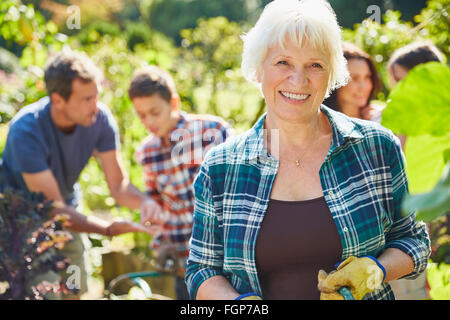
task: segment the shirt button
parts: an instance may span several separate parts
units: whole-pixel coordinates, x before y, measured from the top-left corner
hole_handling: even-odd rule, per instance
[[[334,192],[330,190],[328,193],[329,196],[333,196],[334,194]]]
[[[343,230],[344,232],[348,232],[348,228],[346,227],[344,227]]]

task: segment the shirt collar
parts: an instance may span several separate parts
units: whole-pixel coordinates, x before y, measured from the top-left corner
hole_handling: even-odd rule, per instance
[[[179,118],[176,124],[175,125],[168,133],[169,138],[170,138],[175,130],[180,129],[185,129],[188,115],[186,112],[180,110],[179,113]],[[162,144],[162,140],[160,137],[154,136],[155,141],[158,145],[159,146],[163,146]],[[165,146],[170,148],[179,142],[176,140],[172,141],[172,139],[169,139],[171,145],[167,146]]]
[[[335,111],[324,105],[320,106],[322,112],[328,117],[332,130],[332,141],[330,150],[333,150],[344,144],[347,139],[359,139],[363,137],[363,135],[352,120],[347,116],[340,112]],[[249,131],[245,140],[245,147],[243,155],[244,160],[251,160],[268,154],[267,148],[265,144],[265,136],[266,132],[264,129],[264,121],[267,113],[264,113]]]
[[[179,113],[179,117],[180,117],[175,126],[173,129],[170,134],[172,134],[173,131],[177,129],[184,128],[187,120],[187,113],[183,111],[180,110]]]

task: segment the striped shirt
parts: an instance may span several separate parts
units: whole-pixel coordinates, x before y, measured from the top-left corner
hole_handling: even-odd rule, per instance
[[[192,229],[194,204],[193,182],[206,153],[210,148],[223,142],[233,133],[232,128],[222,119],[216,116],[189,114],[180,111],[180,118],[175,127],[170,133],[170,146],[165,146],[161,143],[161,139],[153,135],[147,137],[136,151],[135,156],[137,162],[143,166],[144,176],[147,194],[160,205],[168,217],[162,227],[162,232],[154,238],[153,246],[156,250],[164,243],[174,244],[184,264],[189,252],[189,241]]]
[[[342,245],[342,261],[350,256],[370,255],[377,257],[387,248],[397,248],[408,254],[414,260],[414,272],[404,277],[414,279],[425,270],[430,252],[430,243],[425,224],[415,220],[415,211],[403,216],[401,212],[401,202],[408,190],[407,181],[404,169],[404,157],[397,137],[377,123],[347,117],[322,105],[321,110],[328,117],[332,130],[332,143],[319,172],[324,196],[338,230]],[[260,227],[268,206],[270,194],[278,169],[278,160],[269,154],[264,142],[264,114],[250,130],[209,151],[194,183],[195,205],[193,232],[190,245],[191,249],[186,272],[186,282],[192,298],[196,297],[198,288],[203,281],[215,275],[223,275],[240,294],[251,292],[262,294],[255,262],[255,245]],[[388,283],[383,283],[381,287],[366,295],[364,299],[395,299]]]

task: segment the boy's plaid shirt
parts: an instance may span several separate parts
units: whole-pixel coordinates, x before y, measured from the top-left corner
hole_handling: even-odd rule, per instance
[[[199,115],[180,112],[180,118],[175,127],[170,134],[171,138],[170,146],[161,145],[161,139],[152,135],[146,138],[135,153],[135,158],[143,167],[144,176],[147,194],[155,200],[169,216],[163,226],[161,234],[154,239],[153,246],[156,250],[163,243],[169,243],[174,244],[184,264],[189,254],[189,241],[192,230],[194,203],[193,182],[206,153],[210,148],[223,142],[233,133],[233,129],[221,118],[209,115]]]
[[[430,243],[425,224],[415,220],[415,211],[403,216],[401,212],[401,202],[408,190],[403,157],[398,138],[377,123],[350,118],[322,105],[321,110],[328,116],[333,132],[332,144],[319,172],[324,196],[339,232],[343,249],[341,257],[371,255],[377,258],[386,248],[397,248],[408,254],[414,261],[414,271],[405,278],[415,278],[425,270],[430,252]],[[268,153],[264,140],[264,115],[250,130],[211,150],[206,157],[194,184],[196,202],[190,254],[186,272],[186,280],[191,297],[195,299],[199,285],[213,275],[223,275],[240,294],[251,292],[261,293],[255,261],[255,245],[259,229],[268,205],[271,190],[278,168],[278,161]],[[367,295],[364,299],[394,299],[393,292],[388,284],[384,283],[382,287]]]

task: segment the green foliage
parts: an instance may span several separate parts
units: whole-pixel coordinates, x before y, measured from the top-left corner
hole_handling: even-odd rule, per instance
[[[139,23],[128,22],[126,25],[125,32],[125,36],[127,40],[128,46],[129,49],[133,51],[135,46],[136,45],[141,43],[144,44],[151,40],[151,32],[150,28],[146,25]]]
[[[106,21],[96,21],[86,27],[81,29],[81,31],[77,34],[77,38],[81,43],[82,45],[86,45],[98,42],[100,39],[106,35],[113,37],[117,37],[121,35],[121,31],[119,26],[115,23],[110,22]]]
[[[20,107],[31,102],[35,101],[45,95],[45,89],[42,81],[43,73],[42,68],[47,60],[48,50],[50,47],[56,50],[61,48],[66,38],[62,35],[57,33],[58,29],[52,21],[47,22],[39,12],[34,10],[32,3],[26,6],[19,0],[8,0],[0,2],[0,37],[4,39],[8,45],[18,44],[21,49],[20,65],[16,65],[14,69],[8,68],[11,73],[7,74],[0,73],[0,79],[2,84],[0,94],[0,105],[1,123],[7,122]],[[4,58],[6,53],[1,53]],[[25,68],[29,72],[23,72]]]
[[[444,159],[444,151],[450,149],[450,138],[448,134],[450,130],[450,95],[446,84],[450,82],[450,70],[448,66],[435,62],[417,65],[408,74],[394,89],[390,94],[387,106],[383,111],[382,124],[397,133],[408,136],[405,148],[405,152],[408,165],[407,169],[411,193],[416,193],[430,191],[441,176],[445,164]],[[421,196],[424,200],[439,194],[438,189],[434,193]]]
[[[408,196],[403,203],[402,208],[405,212],[411,212],[415,210],[419,210],[417,217],[418,220],[422,220],[426,222],[429,222],[449,212],[450,208],[450,161],[449,164],[446,168],[442,177],[431,192],[423,194]]]
[[[152,28],[158,30],[174,40],[179,45],[181,40],[180,31],[184,29],[195,27],[199,18],[204,18],[206,19],[219,16],[223,16],[232,21],[244,21],[249,14],[252,7],[248,5],[246,0],[192,0],[188,1],[184,0],[154,0],[148,10],[150,11],[149,20]]]
[[[387,107],[383,112],[383,117],[382,124],[397,133],[409,136],[417,136],[425,134],[430,134],[436,136],[443,136],[450,132],[450,92],[448,89],[448,83],[450,83],[450,68],[438,62],[428,62],[430,63],[421,64],[410,70],[408,74],[392,91],[389,96]]]
[[[37,11],[35,11],[34,6],[30,4],[26,6],[22,4],[20,0],[8,0],[0,2],[0,34],[10,46],[13,42],[26,47],[33,52],[32,54],[35,59],[34,64],[37,64],[37,59],[38,51],[42,50],[41,42],[45,42],[47,44],[52,44],[58,41],[58,39],[54,37],[58,30],[57,26],[51,21],[45,21],[44,17]]]
[[[449,123],[450,97],[447,85],[450,79],[450,69],[445,65],[435,62],[431,62],[414,67],[403,80],[399,82],[389,96],[387,106],[383,111],[382,124],[397,133],[408,136],[405,151],[407,163],[407,171],[411,195],[406,196],[402,205],[402,209],[405,214],[417,210],[417,219],[429,222],[431,243],[433,250],[432,257],[434,262],[447,262],[450,255],[450,242],[447,235],[448,224],[441,221],[450,210],[450,182],[449,173],[450,163],[449,152],[450,148]]]
[[[437,229],[440,224],[436,219],[450,212],[450,179],[449,175],[450,161],[448,156],[450,148],[449,123],[450,97],[447,85],[450,79],[450,69],[445,65],[435,62],[431,62],[414,67],[403,80],[399,82],[389,96],[387,106],[383,112],[382,124],[396,132],[408,136],[405,151],[408,166],[407,170],[411,193],[422,193],[406,196],[403,202],[402,209],[405,214],[417,210],[417,219],[429,222],[432,229]],[[440,261],[449,255],[450,246],[447,238],[435,231],[431,236],[432,245],[439,249],[434,261]],[[442,178],[436,184],[438,177]],[[446,239],[446,244],[440,243]]]
[[[450,23],[450,2],[447,0],[431,0],[433,1],[428,1],[427,6],[421,13],[415,17],[414,21],[420,24],[416,27],[424,36],[432,41],[448,56],[450,53],[450,31],[449,27]]]
[[[438,300],[450,300],[450,265],[442,263],[440,264],[434,263],[430,263],[427,269],[427,279],[431,289],[430,294],[431,299]]]
[[[435,184],[437,180],[429,180],[430,174],[434,168],[438,169],[438,179],[442,173],[444,162],[444,151],[450,149],[450,138],[448,134],[450,130],[450,95],[446,85],[450,80],[450,70],[448,66],[435,62],[417,65],[408,74],[394,89],[390,94],[387,106],[383,111],[382,124],[397,133],[407,135],[409,140],[405,146],[408,165],[408,173],[410,178],[410,185],[413,192],[428,190]],[[445,203],[450,210],[445,195],[448,197],[449,187],[445,182],[437,185],[432,193],[418,196],[408,202],[408,207],[415,204],[419,205],[418,209],[429,210],[445,210]],[[429,182],[421,181],[420,177],[425,177]],[[414,143],[420,148],[420,152],[414,148]],[[423,207],[423,201],[427,202],[429,207]],[[433,203],[429,203],[429,199],[437,199]],[[433,214],[429,213],[422,217],[426,218]],[[414,152],[412,154],[409,148],[413,148]],[[415,163],[414,158],[421,159]],[[444,197],[444,204],[440,199]],[[416,186],[418,180],[421,184]]]
[[[425,135],[408,137],[405,146],[405,155],[407,162],[407,172],[411,194],[414,194],[428,192],[433,188],[442,175],[444,167],[446,163],[443,156],[445,150],[450,148],[450,139],[446,135],[438,137],[427,134],[423,134]]]
[[[386,0],[361,0],[357,1],[339,0],[328,0],[335,11],[340,25],[346,28],[352,28],[356,22],[357,24],[362,20],[369,17],[373,12],[367,12],[369,7],[375,5],[380,9],[380,13],[384,13],[388,10],[394,11],[393,10],[402,12],[406,20],[412,20],[414,16],[418,14],[422,8],[426,6],[426,0],[416,0],[412,1],[396,0],[384,1]]]
[[[417,36],[413,31],[413,26],[411,22],[407,22],[401,21],[401,13],[396,11],[389,11],[383,16],[383,24],[370,20],[366,20],[359,24],[355,24],[354,30],[344,29],[343,34],[344,40],[351,42],[355,44],[371,55],[373,58],[384,84],[388,84],[388,79],[386,67],[387,62],[395,50],[415,40]],[[388,90],[385,86],[378,98],[383,101],[388,94]]]
[[[17,73],[21,72],[21,70],[19,64],[19,58],[16,56],[11,52],[5,49],[0,47],[0,70],[1,70],[6,74]]]
[[[229,22],[224,16],[208,19],[199,19],[197,27],[193,29],[186,29],[181,31],[182,41],[181,57],[185,63],[180,65],[177,80],[183,85],[180,94],[189,96],[192,101],[199,100],[200,112],[211,113],[223,117],[233,124],[242,125],[246,130],[254,121],[254,116],[257,112],[256,107],[261,98],[257,89],[243,78],[240,72],[240,68],[242,49],[242,42],[240,38],[243,32],[242,28],[235,22]],[[204,88],[203,92],[194,89],[199,87]],[[206,99],[205,107],[201,107],[202,101]],[[196,92],[200,96],[198,100],[195,96]],[[248,104],[248,98],[252,99],[252,103]],[[220,94],[226,92],[225,96]]]

